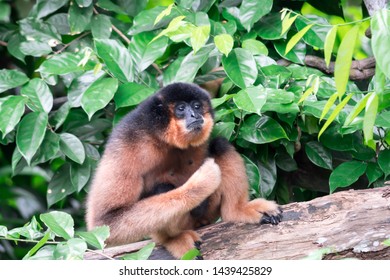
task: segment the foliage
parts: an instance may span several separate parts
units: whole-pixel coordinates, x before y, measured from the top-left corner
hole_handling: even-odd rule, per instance
[[[360,187],[381,186],[390,172],[389,154],[390,136],[390,71],[387,53],[389,45],[390,11],[385,9],[365,19],[361,13],[352,17],[343,1],[264,1],[260,6],[256,0],[230,1],[201,0],[109,1],[61,0],[55,1],[39,0],[26,9],[26,2],[2,2],[0,34],[1,50],[4,60],[0,74],[0,185],[0,223],[8,227],[0,226],[0,253],[9,258],[81,258],[88,244],[101,249],[107,232],[74,232],[74,228],[84,228],[82,205],[91,177],[111,128],[127,113],[161,86],[178,81],[193,82],[206,86],[222,80],[222,84],[217,83],[217,94],[213,100],[216,114],[213,136],[224,136],[230,140],[244,157],[250,182],[252,197],[265,197],[275,199],[282,203],[311,198],[324,190],[315,185],[316,176],[324,176],[329,183],[324,191],[331,192],[360,181]],[[363,58],[371,55],[376,58],[375,76],[355,83],[348,79],[353,58]],[[324,57],[326,65],[335,60],[333,76],[304,65],[307,54]],[[37,243],[34,247],[11,246],[10,240],[19,240],[20,236]],[[309,187],[298,180],[301,173],[309,173],[313,181]],[[74,217],[61,212],[33,216],[45,212],[47,208],[61,209]],[[363,32],[371,25],[372,39],[364,38]],[[48,228],[44,231],[39,220]],[[51,241],[56,237],[64,241]],[[22,227],[26,220],[32,221]]]

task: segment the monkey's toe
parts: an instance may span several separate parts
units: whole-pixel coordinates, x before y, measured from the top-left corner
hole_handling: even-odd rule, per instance
[[[282,214],[280,213],[276,215],[269,215],[266,213],[265,212],[260,221],[260,224],[271,224],[275,225],[280,224],[278,223],[282,221]]]
[[[200,250],[201,248],[201,246],[202,242],[200,241],[196,241],[195,240],[194,245],[197,250]]]

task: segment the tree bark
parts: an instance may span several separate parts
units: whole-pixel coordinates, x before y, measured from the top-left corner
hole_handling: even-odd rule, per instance
[[[326,253],[320,255],[324,259],[340,259],[348,257],[363,259],[390,259],[390,247],[383,244],[384,240],[390,239],[390,186],[376,189],[342,191],[306,202],[294,203],[283,206],[283,220],[278,226],[266,225],[240,224],[222,222],[202,228],[199,232],[203,240],[202,249],[202,254],[205,259],[234,259],[302,259],[321,251]],[[101,254],[114,258],[140,249],[151,241],[145,241],[106,249]],[[168,252],[158,245],[149,259],[172,259]],[[86,253],[86,259],[105,259],[102,255],[94,253]]]

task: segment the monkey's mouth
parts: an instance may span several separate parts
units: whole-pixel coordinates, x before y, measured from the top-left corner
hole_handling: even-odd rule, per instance
[[[186,128],[190,131],[198,131],[202,130],[204,121],[202,120],[204,119],[198,119],[200,120],[196,120],[188,124],[187,124]]]

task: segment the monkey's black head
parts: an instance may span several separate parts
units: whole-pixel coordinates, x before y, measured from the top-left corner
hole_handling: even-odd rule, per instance
[[[161,113],[169,120],[168,124],[163,134],[163,139],[170,144],[181,148],[185,148],[189,146],[197,146],[203,144],[208,138],[212,129],[214,116],[210,100],[209,94],[198,86],[193,84],[183,83],[174,83],[163,88],[155,94],[160,102]]]

